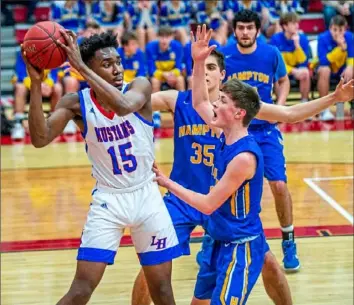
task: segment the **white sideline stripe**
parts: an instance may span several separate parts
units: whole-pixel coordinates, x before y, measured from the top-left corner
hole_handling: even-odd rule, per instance
[[[304,178],[305,183],[309,185],[317,194],[331,206],[345,218],[353,225],[354,221],[353,216],[349,213],[339,204],[331,197],[324,191],[312,181],[312,178]]]
[[[353,180],[354,178],[354,176],[341,176],[337,177],[325,177],[311,178],[307,178],[305,179],[309,179],[313,181],[323,181],[340,180]]]

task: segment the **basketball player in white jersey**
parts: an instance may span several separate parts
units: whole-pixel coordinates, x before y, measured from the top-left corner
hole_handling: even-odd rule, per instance
[[[92,166],[92,174],[97,182],[92,192],[92,199],[86,223],[83,230],[78,256],[76,275],[68,292],[57,304],[86,304],[103,276],[106,266],[114,263],[114,258],[122,236],[124,228],[129,227],[137,254],[144,271],[153,301],[158,305],[175,305],[171,284],[171,260],[182,255],[170,216],[163,201],[157,185],[153,180],[152,166],[154,161],[152,111],[151,102],[151,86],[147,78],[136,78],[127,88],[123,88],[123,68],[117,50],[117,38],[108,32],[86,38],[78,47],[75,33],[68,31],[62,31],[68,46],[58,43],[66,52],[70,63],[85,79],[91,87],[76,93],[66,95],[59,101],[53,114],[46,120],[42,109],[41,80],[43,73],[30,65],[23,53],[32,85],[31,89],[29,119],[29,127],[33,145],[38,148],[46,146],[61,133],[68,122],[73,119],[80,128],[86,143],[86,151]]]

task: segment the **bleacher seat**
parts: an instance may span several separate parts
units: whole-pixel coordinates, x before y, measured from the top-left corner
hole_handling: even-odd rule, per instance
[[[324,32],[326,29],[325,23],[322,14],[309,14],[305,15],[302,15],[301,18],[299,25],[300,29],[304,31],[307,34],[318,34]]]
[[[31,26],[32,25],[26,24],[16,24],[15,29],[15,35],[17,43],[20,44],[22,43],[26,34],[28,30]]]
[[[323,5],[322,0],[311,0],[309,1],[310,3],[309,2],[308,12],[311,13],[319,13],[323,11]]]
[[[1,68],[13,68],[15,64],[16,58],[16,54],[17,48],[15,47],[11,47],[11,46],[9,47],[5,47],[1,48]]]
[[[3,92],[12,92],[13,90],[13,85],[11,81],[14,74],[14,70],[12,69],[6,69],[1,71],[1,90],[3,95]]]
[[[1,42],[2,48],[5,46],[12,45],[16,44],[15,36],[15,32],[13,27],[1,27]]]
[[[36,22],[49,20],[50,10],[50,4],[45,2],[39,2],[37,5],[34,13]],[[16,23],[24,23],[26,22],[27,10],[27,6],[17,5],[13,7],[13,18],[15,19]]]

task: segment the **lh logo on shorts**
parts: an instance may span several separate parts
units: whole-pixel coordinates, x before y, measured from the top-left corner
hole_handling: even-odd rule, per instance
[[[156,246],[157,251],[158,250],[165,249],[166,247],[167,236],[166,238],[156,239],[156,236],[152,236],[152,239],[151,246]]]

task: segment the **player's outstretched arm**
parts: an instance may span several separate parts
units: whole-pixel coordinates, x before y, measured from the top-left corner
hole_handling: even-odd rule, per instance
[[[287,107],[288,106],[280,106],[262,103],[260,110],[256,117],[263,120],[293,123],[304,120],[317,114],[321,112],[332,105],[339,102],[345,102],[350,101],[354,99],[354,79],[351,80],[345,84],[344,83],[343,78],[337,85],[335,92],[331,93],[326,96],[319,98],[307,103],[303,103]]]
[[[28,74],[31,80],[29,116],[29,128],[32,144],[38,148],[46,146],[58,136],[60,135],[69,121],[74,118],[75,112],[71,109],[74,109],[75,105],[79,105],[79,99],[77,95],[66,95],[59,101],[52,115],[47,119],[45,118],[43,110],[42,99],[42,89],[41,89],[44,73],[43,71],[39,71],[30,64],[27,59],[24,51],[22,48],[22,54]]]
[[[116,113],[120,116],[123,116],[142,109],[146,103],[150,103],[151,99],[151,90],[152,90],[150,82],[144,77],[137,77],[130,85],[128,91],[124,94],[118,89],[107,82],[93,71],[83,62],[77,42],[77,36],[73,31],[67,30],[60,30],[66,41],[67,45],[65,45],[57,40],[57,42],[65,51],[72,67],[78,71],[85,79],[94,91],[100,101],[105,104]]]
[[[192,77],[192,102],[194,108],[203,119],[211,128],[215,129],[215,127],[211,124],[214,114],[212,106],[210,102],[205,74],[206,74],[205,63],[206,59],[210,54],[217,46],[209,46],[209,42],[212,34],[212,30],[206,31],[206,27],[205,23],[202,27],[198,26],[197,28],[196,37],[191,31],[191,44],[192,42],[191,50],[192,56],[194,63]]]
[[[177,99],[178,95],[178,91],[176,90],[168,90],[164,91],[160,91],[152,94],[151,96],[152,110],[155,111],[170,111],[174,113]]]
[[[245,152],[236,156],[228,165],[225,173],[221,179],[211,190],[207,195],[201,194],[187,189],[168,178],[154,165],[153,169],[156,175],[155,179],[159,185],[164,187],[181,199],[204,214],[209,215],[213,213],[217,209],[247,180],[253,178],[257,164],[256,158],[252,153]]]

